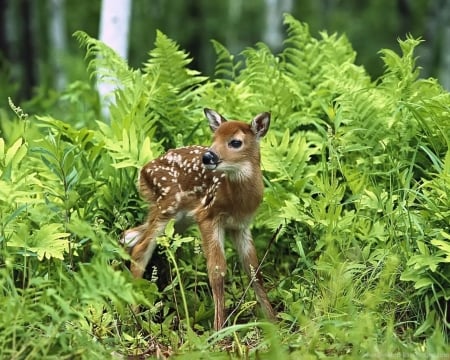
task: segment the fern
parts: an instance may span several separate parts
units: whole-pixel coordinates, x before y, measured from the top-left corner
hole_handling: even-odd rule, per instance
[[[295,219],[298,221],[303,218],[301,209],[301,197],[310,190],[310,182],[317,174],[319,170],[317,166],[309,164],[312,157],[321,153],[321,144],[307,141],[305,134],[298,134],[292,140],[289,130],[285,130],[282,139],[278,139],[276,135],[269,133],[266,140],[262,145],[261,149],[262,157],[262,167],[269,179],[271,180],[265,193],[265,200],[262,206],[264,217],[272,221],[263,221],[273,229],[275,229],[287,220]]]
[[[160,32],[157,32],[155,43],[155,47],[149,54],[150,58],[143,66],[144,77],[147,89],[151,89],[153,92],[149,102],[147,111],[155,113],[157,117],[159,126],[159,137],[165,139],[168,145],[172,146],[176,143],[175,136],[181,125],[190,124],[193,115],[198,115],[198,111],[192,105],[198,101],[202,90],[201,84],[207,79],[201,75],[197,71],[189,69],[188,66],[192,60],[188,56],[184,51],[179,50],[179,46],[173,41]],[[188,131],[187,139],[192,136]],[[195,131],[196,125],[190,131]]]
[[[98,122],[104,141],[111,147],[115,142],[127,143],[129,139],[123,137],[124,133],[123,129],[136,128],[142,130],[133,139],[131,154],[128,146],[122,147],[123,151],[120,155],[120,148],[115,147],[111,150],[122,160],[129,161],[129,165],[134,166],[148,160],[148,156],[144,156],[144,160],[140,159],[136,155],[143,146],[149,146],[149,137],[153,136],[156,118],[149,110],[149,103],[154,94],[151,87],[147,86],[145,79],[140,70],[131,70],[125,61],[106,45],[82,32],[76,32],[75,34],[80,43],[86,47],[89,60],[88,69],[92,75],[107,81],[111,80],[115,86],[116,90],[113,94],[115,100],[110,107],[111,125],[106,127],[103,123]],[[157,153],[158,145],[153,144],[153,148]]]
[[[262,147],[262,156],[263,160],[262,165],[263,169],[267,172],[272,173],[271,179],[276,182],[283,181],[285,186],[289,188],[289,192],[299,192],[304,191],[306,185],[314,170],[314,166],[310,167],[309,163],[312,156],[320,154],[321,150],[321,143],[307,142],[307,138],[302,134],[298,134],[291,140],[290,131],[286,130],[279,142],[276,136],[269,134],[267,140]],[[285,159],[280,163],[277,159]]]
[[[389,87],[397,93],[400,93],[404,96],[413,94],[407,91],[412,87],[415,87],[415,82],[419,75],[419,70],[415,65],[414,50],[421,42],[421,40],[409,37],[405,40],[399,40],[399,45],[403,55],[398,55],[393,51],[388,49],[384,49],[380,51],[383,60],[385,64],[386,70],[382,78],[382,87]]]
[[[126,61],[122,58],[113,50],[97,39],[91,37],[83,31],[78,31],[73,34],[78,41],[78,42],[86,48],[86,58],[90,60],[87,68],[93,77],[97,77],[105,81],[111,81],[118,89],[123,85],[131,86],[138,72],[132,72]]]
[[[241,67],[241,62],[235,63],[235,57],[230,53],[226,47],[217,41],[212,39],[212,44],[214,48],[217,57],[215,66],[214,75],[217,83],[221,83],[222,82],[226,84],[231,83],[234,81],[238,73],[238,69]]]
[[[149,53],[150,58],[144,65],[143,69],[145,74],[152,74],[156,68],[158,74],[165,83],[166,90],[171,91],[180,91],[199,83],[205,80],[206,78],[199,76],[199,71],[191,70],[187,67],[192,60],[188,56],[186,52],[179,50],[179,46],[172,40],[159,31],[156,33],[155,48]]]
[[[53,223],[51,224],[43,225],[41,228],[31,233],[29,229],[25,226],[21,226],[17,228],[9,241],[7,245],[10,247],[18,247],[23,249],[28,252],[35,253],[39,261],[40,260],[54,258],[64,260],[64,255],[69,252],[69,243],[67,238],[71,235],[68,233],[62,232],[61,224]]]

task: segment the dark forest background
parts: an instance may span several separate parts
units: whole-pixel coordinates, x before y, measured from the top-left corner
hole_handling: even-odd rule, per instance
[[[374,80],[383,72],[383,65],[377,52],[383,48],[398,49],[397,38],[405,38],[408,33],[425,41],[419,50],[418,64],[423,68],[421,75],[437,77],[445,88],[450,88],[450,0],[383,0],[371,1],[349,0],[257,0],[251,1],[233,0],[217,1],[199,0],[195,1],[175,0],[132,0],[131,10],[128,60],[131,66],[138,67],[147,57],[147,51],[152,47],[157,29],[174,39],[193,56],[192,67],[208,75],[212,74],[215,57],[210,40],[216,39],[236,54],[262,40],[275,51],[281,48],[285,35],[282,26],[282,14],[288,12],[298,19],[308,24],[313,35],[321,31],[345,33],[357,53],[357,63],[364,65]],[[100,0],[80,1],[51,0],[0,0],[0,106],[5,106],[8,95],[20,102],[37,95],[44,96],[53,89],[61,90],[69,83],[86,76],[82,51],[72,36],[75,31],[82,30],[94,37],[98,37],[100,12],[102,4]]]

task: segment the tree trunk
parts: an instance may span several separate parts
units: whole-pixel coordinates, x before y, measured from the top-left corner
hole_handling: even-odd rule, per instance
[[[8,48],[6,32],[7,32],[7,9],[8,3],[7,5],[7,0],[0,0],[0,52],[6,59],[8,56]]]
[[[282,27],[282,22],[283,14],[287,12],[288,13],[292,11],[292,0],[265,0],[266,8],[266,22],[265,29],[263,35],[263,40],[271,49],[278,50],[282,47],[284,37]]]
[[[226,34],[226,45],[230,53],[238,53],[241,49],[241,45],[239,42],[239,29],[237,26],[241,18],[242,12],[242,0],[236,0],[232,1],[229,1],[228,10],[228,24]]]
[[[131,0],[103,0],[102,2],[99,37],[103,42],[116,51],[119,55],[125,59],[127,59],[128,47],[129,23],[131,12]]]
[[[450,1],[446,1],[441,11],[441,22],[442,26],[441,33],[441,57],[439,63],[438,77],[443,87],[450,91]]]
[[[65,14],[65,0],[49,0],[48,4],[49,20],[50,24],[49,28],[50,50],[50,61],[52,65],[54,74],[53,78],[54,86],[59,91],[65,88],[67,81],[66,73],[65,73],[63,65],[63,57],[67,50],[67,48]]]
[[[130,23],[131,7],[131,0],[103,0],[102,2],[100,24],[99,39],[113,49],[123,58],[127,60],[128,46],[128,39]],[[106,120],[109,118],[109,110],[108,110],[111,99],[105,97],[115,89],[111,84],[103,82],[99,79],[97,79],[97,87],[102,105],[102,114]]]
[[[450,5],[450,1],[446,0],[432,1],[429,6],[429,10],[427,16],[425,37],[426,41],[418,50],[419,57],[418,62],[423,69],[422,76],[427,77],[432,76],[437,77],[444,88],[450,91]]]
[[[34,21],[32,11],[32,4],[31,0],[22,0],[15,2],[9,2],[8,12],[7,16],[11,16],[7,23],[7,40],[10,44],[9,50],[9,54],[13,68],[14,81],[18,81],[21,84],[19,97],[23,99],[29,99],[32,95],[32,90],[37,84],[37,68],[36,49],[34,41],[35,37]]]

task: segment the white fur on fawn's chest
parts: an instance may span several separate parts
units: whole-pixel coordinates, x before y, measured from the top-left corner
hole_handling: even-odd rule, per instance
[[[224,216],[224,227],[227,229],[240,230],[244,229],[248,227],[252,219],[252,217],[251,216],[243,217],[244,218],[240,217],[239,218],[232,216]]]

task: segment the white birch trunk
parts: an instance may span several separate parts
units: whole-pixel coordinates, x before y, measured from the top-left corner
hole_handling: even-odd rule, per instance
[[[242,0],[234,0],[229,2],[228,15],[229,26],[226,35],[226,41],[227,47],[232,54],[240,51],[241,47],[237,34],[236,28],[236,24],[238,24],[241,17],[242,5]]]
[[[417,50],[419,57],[418,62],[423,69],[420,74],[425,77],[433,76],[437,77],[440,83],[446,90],[450,91],[450,2],[447,0],[429,2],[429,10],[426,19],[426,27],[425,36],[426,40]]]
[[[99,36],[99,40],[103,42],[118,53],[123,58],[127,60],[130,16],[131,14],[131,0],[102,0],[102,1]],[[109,106],[113,100],[108,95],[114,91],[114,86],[110,83],[102,81],[97,77],[97,87],[100,97],[101,102],[102,114],[105,119],[109,119]]]
[[[63,64],[63,57],[67,50],[66,28],[65,17],[65,0],[49,0],[48,4],[49,18],[49,32],[51,61],[54,73],[54,87],[59,91],[63,90],[67,84],[67,78]]]
[[[270,48],[275,49],[281,49],[284,38],[282,27],[282,21],[284,13],[290,13],[292,9],[292,0],[265,0],[266,8],[266,22],[265,29],[263,35],[263,40]]]
[[[448,0],[442,10],[441,8],[441,21],[442,25],[441,36],[441,56],[438,77],[442,85],[446,90],[450,91],[450,3]]]

